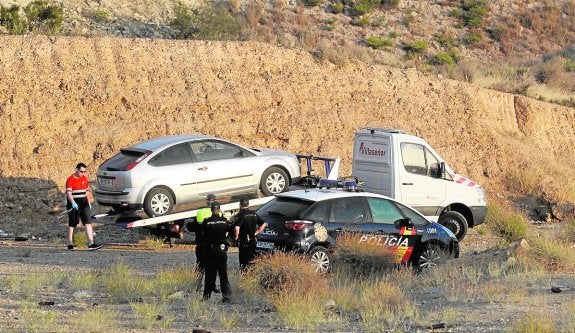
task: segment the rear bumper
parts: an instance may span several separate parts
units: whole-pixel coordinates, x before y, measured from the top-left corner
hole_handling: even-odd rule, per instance
[[[144,206],[142,203],[138,202],[136,196],[133,191],[111,192],[104,191],[98,190],[94,190],[94,197],[96,201],[99,205],[106,206],[120,206],[124,208],[133,209],[140,209]]]
[[[472,213],[473,219],[473,225],[470,225],[470,227],[473,227],[484,223],[486,218],[487,211],[487,207],[485,206],[473,206],[471,207],[470,208]]]

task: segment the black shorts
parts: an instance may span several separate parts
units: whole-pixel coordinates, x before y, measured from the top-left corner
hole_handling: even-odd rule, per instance
[[[90,206],[86,198],[80,198],[75,200],[78,205],[78,209],[73,209],[68,212],[69,222],[69,227],[74,227],[78,226],[79,222],[81,221],[83,225],[91,224],[90,211]],[[71,203],[67,202],[67,209],[73,208],[72,207]]]

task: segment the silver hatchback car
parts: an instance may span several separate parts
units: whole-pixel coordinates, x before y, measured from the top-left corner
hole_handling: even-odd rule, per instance
[[[299,181],[301,177],[300,164],[296,155],[284,151],[269,149],[250,149],[212,136],[202,135],[179,135],[150,139],[125,148],[99,166],[97,173],[97,188],[95,192],[95,198],[99,205],[110,206],[117,211],[137,209],[143,208],[146,214],[151,217],[166,215],[171,213],[174,205],[204,200],[208,193],[224,196],[244,194],[256,194],[260,189],[263,195],[268,196],[287,191],[290,185]]]

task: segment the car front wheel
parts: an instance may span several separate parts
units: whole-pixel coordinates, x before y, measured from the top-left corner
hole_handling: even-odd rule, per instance
[[[172,195],[167,189],[161,188],[154,188],[147,194],[144,203],[144,210],[146,214],[150,217],[155,217],[170,214],[173,208],[174,204],[174,200]]]
[[[418,258],[417,266],[418,270],[427,269],[434,267],[445,262],[447,258],[447,254],[439,245],[435,244],[427,244],[423,250],[419,253]]]
[[[269,196],[277,194],[283,192],[287,191],[289,184],[289,180],[287,174],[281,169],[277,167],[269,167],[263,174],[260,183],[260,190],[265,196]]]
[[[331,267],[331,261],[330,257],[329,252],[326,248],[319,246],[312,248],[309,254],[312,264],[315,268],[317,273],[323,274],[327,273]]]
[[[460,242],[464,238],[468,230],[468,224],[466,218],[460,213],[455,211],[451,211],[443,214],[439,217],[438,223],[444,226],[453,232],[453,233]]]

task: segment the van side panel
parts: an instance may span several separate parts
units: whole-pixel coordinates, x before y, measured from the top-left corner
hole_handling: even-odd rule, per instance
[[[392,147],[391,138],[387,136],[357,133],[355,137],[354,144],[352,171],[352,175],[356,177],[366,185],[363,188],[367,191],[381,194],[394,198],[394,178],[392,164]]]

